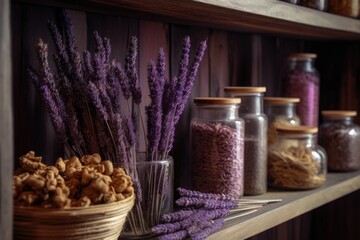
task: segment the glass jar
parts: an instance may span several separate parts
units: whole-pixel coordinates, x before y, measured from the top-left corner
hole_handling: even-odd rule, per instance
[[[328,3],[328,12],[330,12],[339,15],[357,18],[359,15],[359,1],[357,0],[329,0]]]
[[[244,195],[257,195],[265,193],[267,189],[267,117],[263,111],[263,95],[266,90],[266,87],[225,87],[225,93],[232,97],[240,97],[242,101],[239,111],[239,116],[245,120],[245,134],[244,167]]]
[[[220,194],[228,194],[236,198],[243,196],[244,190],[244,122],[238,115],[239,105],[242,99],[236,98],[194,98],[197,110],[197,115],[191,121],[191,142],[192,188],[199,191]]]
[[[282,96],[286,97],[295,98],[300,98],[300,101],[297,105],[296,111],[301,121],[302,125],[313,126],[318,126],[319,104],[319,88],[320,80],[318,72],[314,65],[314,61],[317,56],[316,54],[306,53],[296,53],[289,56],[287,60],[287,64],[282,76],[283,80],[282,91]]]
[[[296,126],[300,125],[300,120],[296,113],[296,104],[300,102],[300,98],[295,98],[273,97],[264,97],[264,111],[268,118],[268,130],[267,128],[268,146],[269,146],[276,142],[277,135],[276,131],[276,127],[281,126]]]
[[[327,0],[300,0],[299,5],[306,7],[311,8],[322,11],[326,11],[327,7]]]
[[[268,158],[268,174],[269,186],[278,188],[299,190],[304,189],[311,189],[319,187],[325,182],[327,170],[327,158],[325,150],[320,146],[315,143],[314,138],[318,131],[318,127],[300,126],[281,126],[277,128],[278,137],[276,143],[269,147]]]
[[[320,126],[319,135],[319,143],[326,151],[328,155],[328,171],[348,171],[360,169],[360,127],[352,121],[357,114],[357,111],[322,111],[323,122]]]

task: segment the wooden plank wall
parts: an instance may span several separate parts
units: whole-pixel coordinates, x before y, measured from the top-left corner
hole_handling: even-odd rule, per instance
[[[10,1],[6,0],[0,2],[0,83],[0,239],[5,240],[12,240],[12,183],[13,159],[13,119],[12,110],[11,79],[11,66],[12,62],[11,59],[10,24]]]
[[[72,19],[80,49],[94,49],[93,31],[98,31],[101,36],[109,37],[112,45],[112,57],[123,63],[128,41],[131,36],[136,35],[139,40],[138,70],[143,92],[143,102],[140,108],[140,113],[144,115],[143,107],[149,103],[146,79],[146,67],[150,59],[156,59],[160,47],[164,48],[167,59],[167,78],[177,75],[182,40],[185,35],[190,35],[192,46],[192,57],[195,49],[201,40],[207,39],[208,48],[199,69],[199,74],[189,101],[176,129],[176,137],[172,154],[175,164],[175,187],[179,186],[186,187],[190,185],[189,125],[194,109],[193,98],[197,96],[224,96],[223,87],[229,85],[239,85],[267,86],[267,96],[280,96],[281,83],[280,78],[281,70],[287,55],[294,52],[313,51],[321,55],[318,60],[317,65],[322,73],[322,81],[326,82],[321,94],[327,96],[324,91],[329,91],[336,98],[329,101],[324,96],[321,100],[321,107],[359,107],[355,98],[358,88],[359,72],[358,68],[359,52],[354,53],[354,49],[359,50],[359,44],[349,46],[341,43],[330,43],[326,45],[318,42],[309,42],[299,39],[289,39],[268,35],[264,36],[256,34],[228,31],[216,29],[169,23],[165,18],[163,22],[141,18],[129,17],[126,13],[110,14],[104,14],[74,10],[69,10],[69,14]],[[34,150],[45,158],[45,162],[51,163],[59,156],[63,154],[62,145],[58,142],[50,121],[35,90],[26,75],[26,68],[30,65],[36,67],[38,63],[35,50],[36,41],[40,37],[50,44],[50,52],[55,51],[47,28],[47,20],[58,20],[59,9],[22,3],[12,3],[12,26],[13,84],[15,148],[15,159],[30,150]],[[311,214],[310,213],[257,236],[253,239],[298,239],[309,234]],[[138,150],[145,151],[144,134],[139,131]],[[335,67],[342,58],[348,56],[351,62],[343,63],[340,68]],[[346,86],[348,76],[342,74],[347,67],[352,79]],[[328,51],[340,46],[346,46],[335,52]],[[0,133],[1,142],[8,137]],[[336,76],[341,76],[342,81],[337,81]],[[330,67],[332,72],[327,72]],[[338,91],[340,85],[342,90]]]

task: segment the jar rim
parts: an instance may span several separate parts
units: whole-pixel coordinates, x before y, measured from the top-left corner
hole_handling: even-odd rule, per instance
[[[340,118],[349,117],[353,117],[357,116],[357,111],[353,111],[339,110],[322,110],[321,113],[323,117],[332,118]]]
[[[276,127],[276,131],[280,134],[314,134],[318,132],[318,127],[307,126],[303,125],[298,125],[300,126],[278,126]]]
[[[317,58],[317,54],[313,53],[294,53],[289,55],[288,54],[288,59],[294,59],[305,60],[311,58],[309,59],[313,59]]]
[[[224,87],[224,91],[228,93],[261,93],[266,92],[266,87],[261,87],[243,86],[227,86],[229,87]]]
[[[215,105],[219,104],[224,105],[229,105],[240,104],[241,102],[241,98],[231,98],[213,97],[197,97],[195,98],[194,99],[194,103],[198,105]]]
[[[270,104],[283,104],[294,103],[298,103],[300,102],[300,98],[295,98],[279,97],[265,97],[263,98],[265,103]]]

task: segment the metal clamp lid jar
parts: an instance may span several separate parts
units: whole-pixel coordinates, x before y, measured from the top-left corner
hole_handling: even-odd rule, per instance
[[[296,104],[300,102],[299,98],[272,97],[264,97],[264,111],[268,118],[268,128],[267,132],[268,140],[268,146],[276,142],[276,135],[277,137],[276,127],[281,126],[296,126],[300,125],[300,120],[296,113]]]
[[[244,172],[244,195],[257,195],[265,193],[267,189],[267,118],[263,111],[263,95],[266,90],[266,87],[252,87],[247,86],[243,87],[225,87],[225,93],[231,97],[240,97],[242,101],[239,111],[239,116],[245,120],[245,129]]]
[[[318,126],[319,104],[319,90],[320,80],[318,72],[314,66],[314,62],[317,56],[316,54],[308,53],[296,53],[288,56],[287,60],[287,64],[285,69],[282,75],[283,80],[282,91],[282,96],[287,97],[296,98],[300,98],[300,101],[297,105],[297,113],[303,125],[312,126]]]
[[[358,112],[355,111],[322,111],[321,113],[323,120],[322,124],[320,125],[319,136],[319,143],[326,151],[328,155],[328,169],[331,171],[348,171],[360,169],[360,127],[353,121]]]
[[[285,189],[311,189],[319,187],[325,182],[327,169],[326,167],[327,159],[325,150],[314,142],[314,138],[318,131],[318,127],[300,126],[282,126],[277,128],[278,138],[276,143],[269,147],[268,158],[268,178],[270,186]]]
[[[191,154],[192,176],[192,186],[195,190],[212,193],[223,194],[228,194],[236,198],[243,196],[244,190],[244,161],[244,121],[238,115],[239,105],[241,102],[241,98],[195,98],[194,103],[196,104],[197,116],[193,117],[191,121]]]

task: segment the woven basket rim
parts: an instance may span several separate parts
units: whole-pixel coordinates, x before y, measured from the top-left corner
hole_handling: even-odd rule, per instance
[[[111,203],[107,203],[101,204],[91,205],[87,207],[75,207],[60,209],[62,208],[45,208],[38,206],[20,206],[14,205],[14,209],[16,214],[16,210],[21,211],[25,211],[29,210],[33,211],[54,212],[63,213],[67,212],[80,211],[84,211],[103,210],[107,208],[118,207],[123,207],[130,204],[130,205],[134,203],[135,198],[135,194],[132,194],[131,196],[123,200]]]

